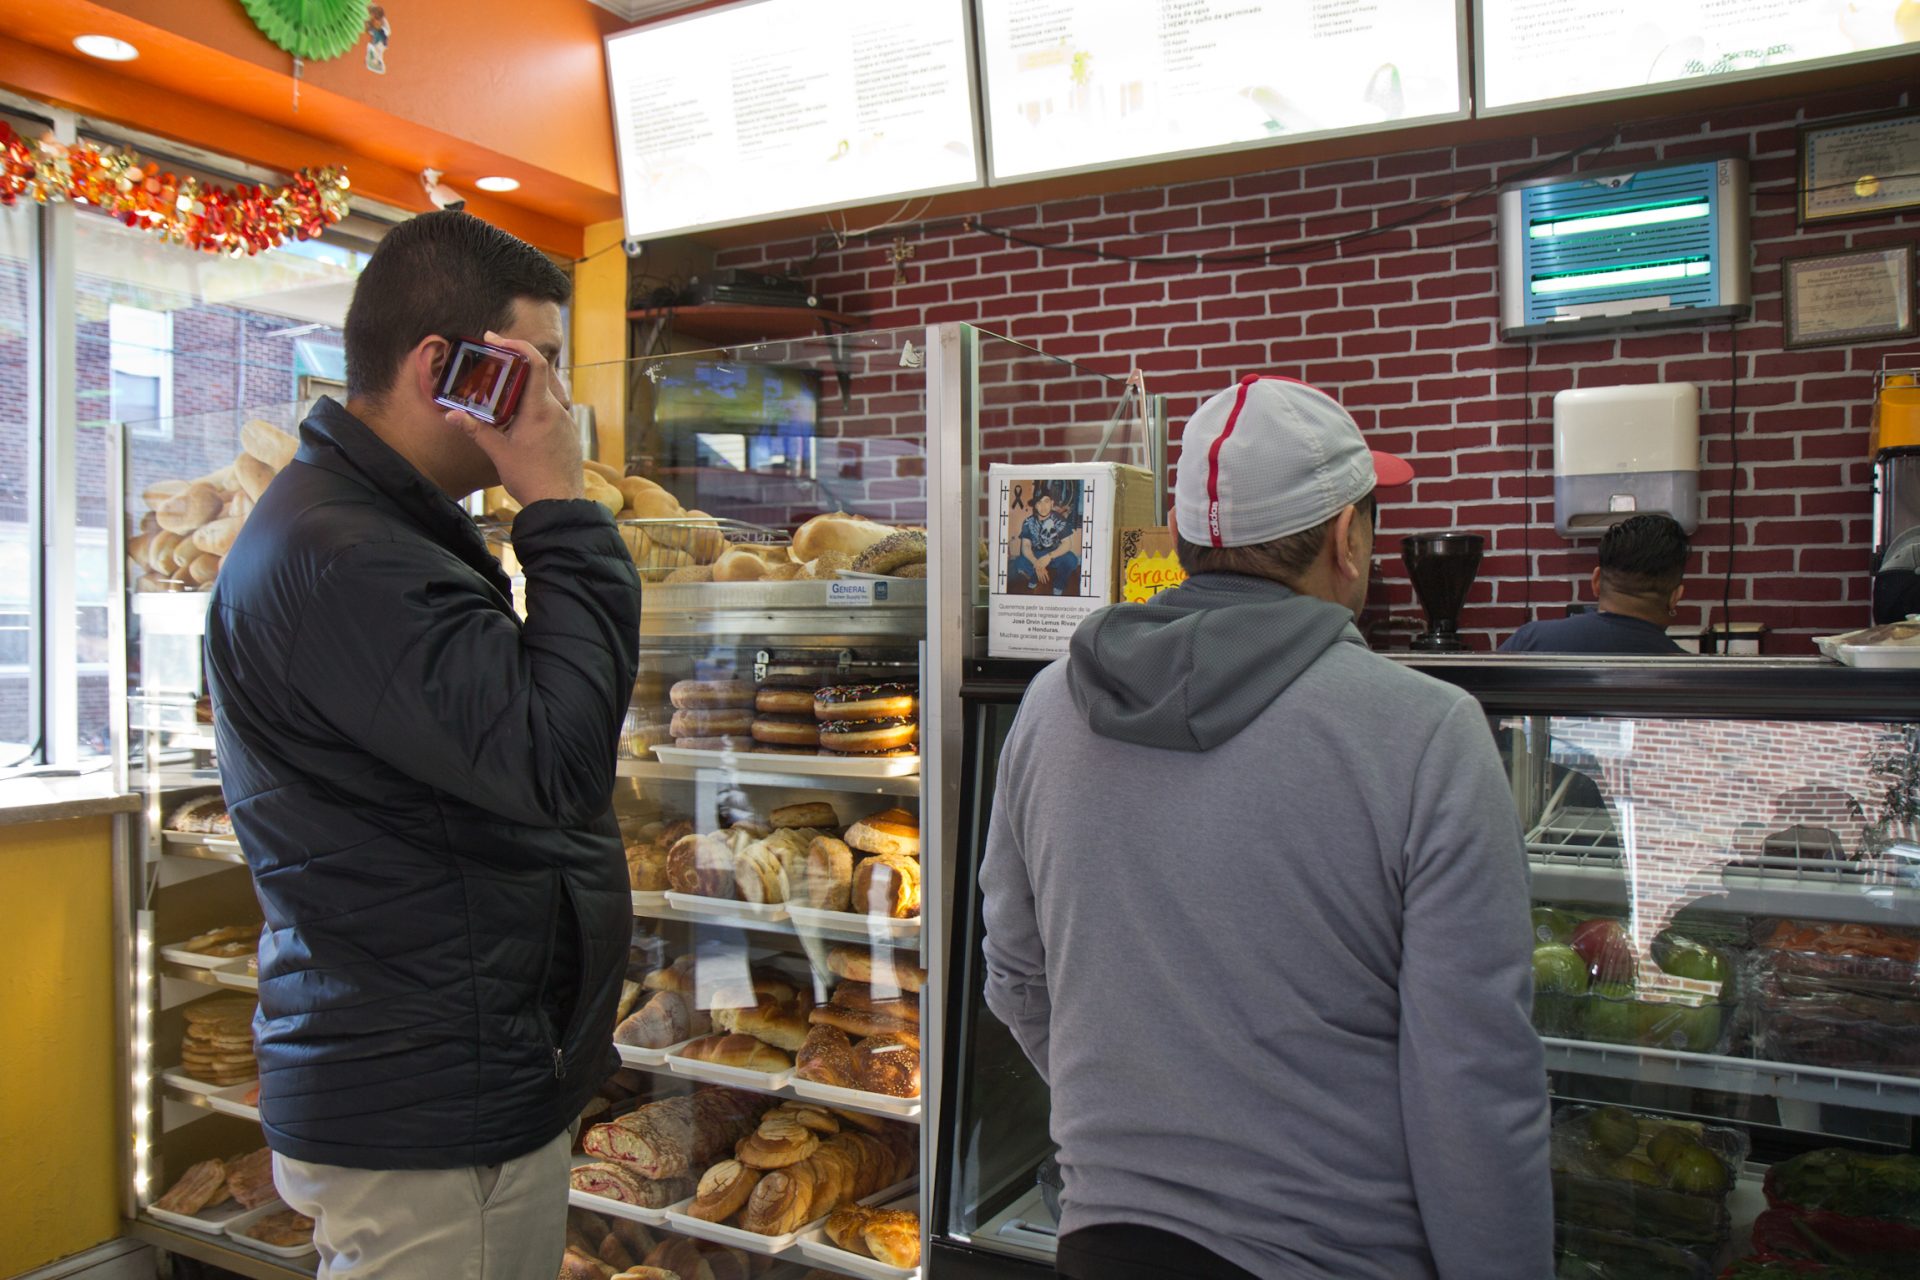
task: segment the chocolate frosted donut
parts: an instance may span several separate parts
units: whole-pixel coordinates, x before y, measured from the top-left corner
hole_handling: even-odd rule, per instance
[[[917,713],[917,686],[909,683],[886,683],[884,684],[830,686],[816,690],[813,695],[813,714],[822,721],[893,719],[910,719]]]
[[[879,718],[881,719],[827,721],[819,726],[819,742],[822,749],[838,754],[866,755],[897,752],[912,746],[917,734],[917,725],[913,720],[904,718]]]

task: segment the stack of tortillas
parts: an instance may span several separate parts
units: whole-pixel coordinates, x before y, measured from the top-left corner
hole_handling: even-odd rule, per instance
[[[276,475],[293,460],[298,444],[295,437],[266,421],[255,418],[244,423],[239,434],[242,450],[231,464],[192,480],[166,479],[149,484],[141,495],[148,508],[127,548],[135,589],[141,593],[208,589],[254,505]]]
[[[258,1077],[251,1023],[256,1003],[244,997],[220,997],[193,1003],[185,1009],[186,1026],[181,1055],[183,1073],[195,1079],[218,1085],[235,1085]]]

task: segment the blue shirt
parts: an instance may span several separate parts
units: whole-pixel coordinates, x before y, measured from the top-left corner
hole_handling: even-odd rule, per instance
[[[1664,629],[1653,623],[1624,615],[1598,611],[1589,611],[1563,618],[1532,622],[1524,625],[1500,647],[1500,652],[1513,653],[1608,654],[1671,655],[1687,652],[1668,637]]]
[[[1032,553],[1037,557],[1045,557],[1070,538],[1075,531],[1074,521],[1056,511],[1044,518],[1036,514],[1028,516],[1021,527],[1020,538],[1031,545]]]

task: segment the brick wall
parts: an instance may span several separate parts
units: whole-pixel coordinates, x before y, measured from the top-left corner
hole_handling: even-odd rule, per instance
[[[1481,143],[994,210],[979,221],[1048,242],[1069,241],[1131,256],[1274,252],[1271,265],[1209,266],[1112,262],[1011,243],[951,221],[861,240],[784,240],[723,251],[719,265],[794,272],[819,254],[808,276],[821,296],[875,328],[967,320],[1115,376],[1137,363],[1154,392],[1167,394],[1175,433],[1199,401],[1248,371],[1288,371],[1318,383],[1349,406],[1376,446],[1407,453],[1419,474],[1410,498],[1387,512],[1382,536],[1456,527],[1491,535],[1463,623],[1476,646],[1487,647],[1533,616],[1558,616],[1592,568],[1592,544],[1567,544],[1552,533],[1551,396],[1563,388],[1665,380],[1705,384],[1705,511],[1680,622],[1697,623],[1719,602],[1728,560],[1728,486],[1737,486],[1733,618],[1767,624],[1773,651],[1807,652],[1809,636],[1863,623],[1868,607],[1870,371],[1895,344],[1783,351],[1780,324],[1780,258],[1920,239],[1920,217],[1880,217],[1802,232],[1795,222],[1796,125],[1912,104],[1913,94],[1882,87],[1795,103],[1730,109],[1675,123],[1624,127],[1615,145],[1565,168],[1592,170],[1735,153],[1752,164],[1755,315],[1732,336],[1726,325],[1536,342],[1531,349],[1532,424],[1528,427],[1528,345],[1498,341],[1494,198],[1471,199],[1432,219],[1347,243],[1339,253],[1298,247],[1404,217],[1412,206],[1511,178],[1595,139],[1592,133]],[[1062,422],[1047,400],[1007,405],[983,442],[996,460],[1053,459],[1104,416],[1086,408]],[[1415,629],[1413,597],[1397,555],[1382,556],[1369,619],[1377,636]],[[1737,478],[1727,435],[1736,372],[1741,435]],[[901,233],[915,252],[898,284],[888,242]]]

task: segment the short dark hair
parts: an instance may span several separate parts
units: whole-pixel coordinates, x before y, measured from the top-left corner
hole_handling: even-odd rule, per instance
[[[407,354],[428,336],[478,336],[510,324],[513,303],[520,298],[565,304],[572,294],[568,275],[535,247],[466,212],[438,211],[418,216],[392,229],[380,242],[359,277],[345,321],[344,340],[348,395],[376,400],[389,391]]]
[[[1680,524],[1664,514],[1638,514],[1610,526],[1601,538],[1598,557],[1603,587],[1613,593],[1653,597],[1667,596],[1682,583],[1689,552],[1688,538]]]
[[[1333,524],[1339,513],[1306,530],[1261,543],[1219,548],[1190,542],[1183,535],[1176,540],[1176,556],[1184,572],[1190,576],[1203,573],[1231,573],[1263,578],[1291,585],[1310,568],[1321,553]],[[1376,494],[1370,493],[1354,505],[1367,513],[1370,521],[1378,520]]]

